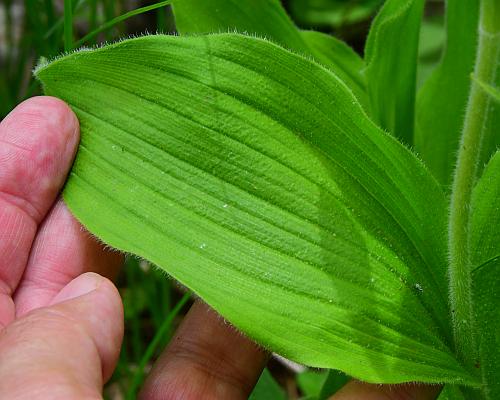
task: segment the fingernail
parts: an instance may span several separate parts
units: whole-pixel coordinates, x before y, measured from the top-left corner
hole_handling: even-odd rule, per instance
[[[98,274],[89,272],[81,275],[72,281],[61,290],[57,296],[53,299],[52,304],[56,304],[73,299],[80,297],[97,290],[102,283],[106,279]]]

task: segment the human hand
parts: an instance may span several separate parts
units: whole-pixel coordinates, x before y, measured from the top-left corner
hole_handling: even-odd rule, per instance
[[[116,253],[105,251],[74,219],[61,201],[57,199],[74,157],[79,139],[78,121],[67,105],[57,99],[41,97],[30,99],[19,106],[0,123],[0,399],[53,399],[100,398],[102,383],[112,374],[119,352],[123,331],[122,305],[117,290],[110,281],[92,271],[111,277],[121,263],[121,256]]]
[[[113,277],[122,261],[120,254],[106,250],[82,228],[57,197],[72,163],[79,139],[78,121],[71,111],[62,101],[47,97],[37,97],[24,102],[0,123],[0,399],[101,399],[102,384],[110,377],[116,364],[123,334],[123,312],[119,294],[109,279]],[[195,303],[169,346],[156,363],[140,395],[140,399],[242,399],[247,398],[267,361],[267,353],[239,333],[202,303]],[[367,385],[352,381],[335,396],[334,400],[350,400],[357,399],[376,400],[435,399],[440,387]]]

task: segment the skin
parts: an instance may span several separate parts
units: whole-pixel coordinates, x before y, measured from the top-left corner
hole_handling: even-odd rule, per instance
[[[121,254],[104,248],[74,219],[58,196],[73,161],[79,139],[78,121],[68,106],[61,101],[50,97],[36,97],[22,103],[0,123],[0,398],[17,399],[102,399],[102,386],[110,377],[116,365],[123,336],[123,310],[119,293],[111,281],[122,262]],[[203,303],[195,303],[168,347],[156,363],[139,396],[141,400],[164,399],[244,399],[248,397],[268,359],[268,354],[232,327]],[[397,386],[370,385],[352,381],[332,398],[336,400],[364,399],[369,400],[430,400],[435,398],[441,388],[415,385]]]

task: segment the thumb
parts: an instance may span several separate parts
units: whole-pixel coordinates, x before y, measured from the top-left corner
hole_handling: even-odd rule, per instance
[[[0,332],[0,399],[73,399],[102,399],[102,384],[110,377],[116,364],[123,335],[123,312],[121,300],[116,288],[109,280],[95,273],[86,273],[75,279],[65,286],[48,307],[38,309],[15,321]]]

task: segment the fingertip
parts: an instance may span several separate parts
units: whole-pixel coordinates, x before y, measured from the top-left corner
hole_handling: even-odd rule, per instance
[[[94,273],[87,273],[75,279],[63,289],[54,304],[33,311],[10,324],[0,334],[0,398],[26,398],[30,394],[36,393],[38,398],[98,398],[102,390],[103,383],[109,379],[118,359],[123,332],[123,312],[118,292],[110,281]]]
[[[89,272],[81,275],[71,281],[58,293],[52,301],[51,305],[57,304],[83,296],[99,289],[102,284],[106,286],[102,289],[106,292],[115,290],[109,288],[106,284],[107,279],[96,273]],[[111,298],[114,298],[114,293],[107,295]]]
[[[96,330],[100,330],[100,338],[96,343],[102,362],[102,370],[103,378],[105,382],[110,379],[117,364],[124,335],[124,315],[123,304],[118,290],[114,284],[107,278],[103,278],[96,292],[96,297],[100,298],[96,302],[95,306],[100,308],[100,318],[95,318],[92,322]],[[104,327],[107,323],[108,327]]]
[[[57,98],[49,96],[38,96],[26,100],[17,107],[18,113],[16,119],[23,122],[28,126],[32,125],[35,127],[48,134],[48,139],[52,140],[47,144],[52,144],[54,149],[60,148],[63,154],[67,155],[67,160],[72,160],[76,151],[80,136],[79,122],[77,117],[71,108],[63,101]]]
[[[63,101],[57,98],[49,96],[36,96],[23,101],[7,116],[3,122],[7,124],[13,123],[29,127],[38,127],[42,126],[45,130],[52,132],[59,131],[68,136],[69,140],[76,143],[79,138],[79,123],[75,114],[69,106]],[[14,131],[13,135],[19,136]]]
[[[49,118],[49,122],[51,119],[56,126],[61,126],[61,122],[68,123],[70,127],[75,127],[78,123],[76,116],[67,103],[60,99],[50,96],[36,96],[25,100],[16,107],[17,112],[37,113],[38,112],[44,115],[51,114],[52,118]]]
[[[102,371],[104,382],[110,378],[118,358],[124,331],[123,314],[123,307],[118,289],[110,280],[96,273],[87,272],[74,279],[67,285],[60,292],[52,301],[52,305],[58,305],[69,313],[74,312],[83,319],[87,330],[92,337],[100,356],[102,363]]]
[[[79,124],[76,116],[67,104],[56,98],[45,96],[41,96],[28,99],[16,107],[0,124],[0,141],[2,145],[0,149],[0,192],[9,193],[10,201],[19,207],[39,223],[51,205],[63,184],[75,156],[79,140]]]

